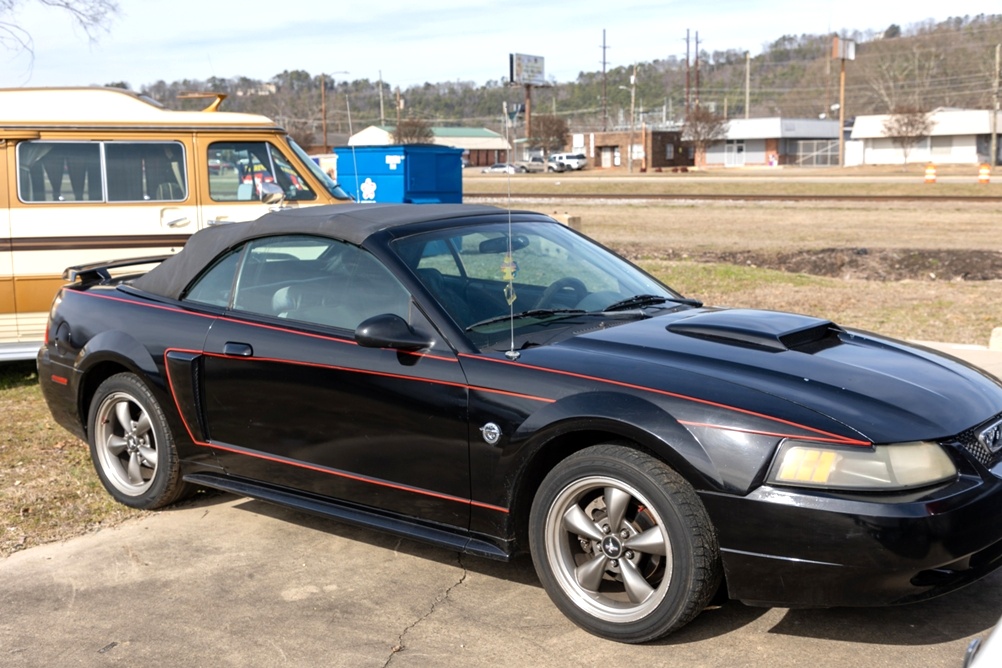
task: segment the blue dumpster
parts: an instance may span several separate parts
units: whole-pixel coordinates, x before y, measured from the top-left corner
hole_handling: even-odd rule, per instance
[[[337,159],[337,181],[358,203],[462,203],[462,149],[426,144],[407,144],[403,145],[340,147],[334,149]]]

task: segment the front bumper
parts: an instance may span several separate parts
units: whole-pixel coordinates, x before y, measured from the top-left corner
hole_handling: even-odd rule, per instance
[[[964,475],[951,484],[917,494],[884,496],[810,494],[800,490],[763,487],[743,498],[707,492],[701,496],[718,530],[729,596],[749,604],[788,607],[870,606],[906,603],[934,597],[973,582],[1002,566],[1002,463],[997,463],[992,471],[983,470],[984,476]]]

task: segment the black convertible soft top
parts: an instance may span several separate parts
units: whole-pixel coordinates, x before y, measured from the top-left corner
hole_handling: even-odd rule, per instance
[[[489,206],[457,204],[343,204],[280,210],[266,214],[251,222],[213,226],[199,231],[190,237],[182,250],[131,283],[137,289],[178,300],[182,292],[205,267],[223,252],[247,240],[277,234],[300,234],[324,236],[359,245],[373,233],[407,224],[488,214],[504,213],[505,209]]]

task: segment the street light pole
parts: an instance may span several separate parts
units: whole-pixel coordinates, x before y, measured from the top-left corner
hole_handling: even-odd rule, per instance
[[[326,99],[326,74],[320,73],[321,87],[321,105],[322,131],[323,137],[322,144],[324,154],[329,153],[328,134]],[[337,71],[332,74],[348,74],[348,71]]]

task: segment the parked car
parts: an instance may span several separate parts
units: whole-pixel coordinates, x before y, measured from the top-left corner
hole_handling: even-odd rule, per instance
[[[558,153],[550,156],[550,159],[553,163],[563,165],[565,170],[583,170],[587,165],[587,157],[582,153]]]
[[[564,162],[558,161],[555,155],[551,155],[547,160],[547,171],[561,173],[567,171],[569,168]]]
[[[528,160],[515,163],[517,167],[521,167],[525,171],[534,173],[546,171],[547,164],[542,157],[536,156]]]
[[[506,173],[511,174],[518,173],[522,173],[526,171],[525,167],[509,163],[496,163],[483,169],[481,173]]]
[[[755,310],[712,308],[682,296],[608,250],[544,215],[480,205],[350,205],[271,212],[253,223],[217,226],[195,233],[183,250],[142,275],[111,277],[129,262],[71,268],[51,311],[38,365],[41,389],[56,421],[87,442],[99,478],[112,497],[133,508],[157,508],[176,501],[196,486],[222,489],[502,561],[528,551],[549,597],[571,620],[593,634],[629,643],[664,637],[694,618],[719,591],[749,604],[787,607],[880,605],[923,600],[975,581],[1002,565],[1002,382],[951,357],[809,316]]]

